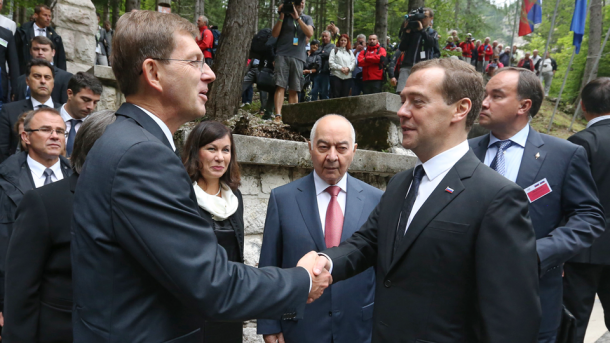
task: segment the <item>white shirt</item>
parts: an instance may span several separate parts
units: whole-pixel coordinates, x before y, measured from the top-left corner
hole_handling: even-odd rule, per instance
[[[537,57],[532,56],[531,58],[533,61],[535,66],[541,58],[541,56],[539,55],[535,56]]]
[[[325,191],[330,185],[320,178],[314,170],[314,182],[316,191],[318,208],[322,229],[323,235],[325,232],[325,228],[326,214],[329,204],[331,200],[331,195]],[[341,180],[335,185],[341,189],[337,197],[338,202],[344,216],[345,216],[346,196],[347,174],[345,174]]]
[[[35,110],[39,109],[39,105],[44,105],[41,103],[33,97],[30,98],[32,102],[33,108]],[[54,104],[51,97],[49,97],[49,98],[44,104],[50,108],[54,108]]]
[[[3,27],[11,31],[12,31],[13,35],[15,34],[16,30],[16,23],[12,20],[2,15],[0,15],[0,27]]]
[[[176,149],[173,139],[173,136],[170,130],[166,124],[159,118],[158,117],[147,110],[135,104],[133,105],[137,107],[143,111],[157,123],[157,124],[162,130],[170,144],[173,150],[175,151]]]
[[[34,183],[36,188],[43,187],[46,176],[44,173],[46,167],[33,159],[28,155],[27,158],[27,162],[31,172]],[[59,158],[56,163],[49,168],[53,171],[53,175],[51,177],[52,183],[63,179],[63,174],[61,170],[61,163]]]
[[[36,23],[34,23],[33,26],[35,37],[39,36],[43,36],[46,37],[47,35],[47,29],[45,28],[41,28],[36,25]]]
[[[467,139],[458,145],[435,156],[423,164],[418,158],[415,166],[422,165],[425,173],[425,175],[422,179],[419,187],[417,196],[410,214],[405,231],[406,232],[411,222],[421,207],[426,201],[434,190],[438,187],[441,182],[450,170],[469,150],[469,145]],[[408,193],[408,191],[405,195],[405,199]],[[445,185],[450,187],[452,185]]]
[[[543,65],[541,71],[543,73],[552,72],[553,70],[552,64],[552,60],[550,58],[543,60]]]
[[[72,123],[69,121],[77,118],[73,118],[65,109],[65,104],[61,106],[60,112],[61,116],[64,121],[66,125],[66,132],[69,132],[71,129]],[[75,130],[77,133],[79,129],[82,124],[82,121],[87,120],[88,116],[83,119],[81,119],[81,122],[76,124]]]
[[[605,116],[600,116],[592,119],[592,120],[588,122],[587,127],[588,128],[596,123],[601,121],[604,120],[610,119],[610,115],[603,115]]]
[[[513,144],[504,152],[505,164],[505,177],[511,181],[516,182],[525,147],[529,133],[529,123],[520,131],[509,139],[517,144]],[[491,133],[490,136],[490,140],[484,162],[488,166],[490,166],[494,159],[498,151],[498,146],[491,146],[496,142],[501,140],[497,138]]]

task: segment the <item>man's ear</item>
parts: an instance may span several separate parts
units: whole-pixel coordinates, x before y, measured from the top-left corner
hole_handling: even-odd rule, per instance
[[[468,98],[464,98],[460,100],[455,104],[455,111],[451,121],[453,123],[459,122],[466,119],[472,107],[472,101]]]
[[[162,87],[160,82],[160,78],[162,73],[159,67],[159,65],[156,60],[150,59],[145,59],[142,64],[142,74],[144,78],[144,82],[147,86],[152,87],[158,91],[162,93]]]
[[[520,101],[519,108],[517,114],[520,115],[528,115],[532,106],[532,102],[531,99],[525,99]]]
[[[56,52],[56,50],[52,49],[52,57],[54,57]]]

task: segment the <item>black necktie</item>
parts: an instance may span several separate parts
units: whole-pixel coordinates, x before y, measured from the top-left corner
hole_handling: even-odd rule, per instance
[[[44,104],[41,104],[37,106],[37,109],[40,109],[46,108],[50,107]]]
[[[70,119],[69,121],[71,124],[69,132],[68,137],[66,148],[67,156],[70,157],[72,153],[74,144],[74,141],[76,133],[76,125],[82,122],[82,120]]]
[[[407,195],[404,200],[403,205],[401,210],[400,219],[398,226],[396,230],[396,237],[394,247],[394,252],[398,246],[406,233],[407,225],[408,221],[415,201],[417,197],[419,187],[422,179],[425,174],[425,172],[422,165],[418,165],[415,169],[413,179]]]

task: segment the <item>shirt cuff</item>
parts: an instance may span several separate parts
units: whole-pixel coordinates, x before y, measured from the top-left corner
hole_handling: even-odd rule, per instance
[[[310,291],[311,293],[312,285],[312,279],[311,275],[308,270],[304,267],[300,266],[301,268],[305,269],[309,277],[309,290],[308,295],[309,293]]]
[[[323,256],[327,258],[330,263],[330,268],[329,273],[332,274],[333,268],[333,262],[331,258],[327,255],[323,253],[318,253],[319,256]]]

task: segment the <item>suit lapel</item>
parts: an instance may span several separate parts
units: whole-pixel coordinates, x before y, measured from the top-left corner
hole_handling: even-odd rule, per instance
[[[326,249],[325,242],[320,221],[320,217],[318,208],[316,191],[314,182],[313,173],[312,173],[296,188],[303,193],[296,196],[297,203],[304,221],[315,243],[319,252]]]
[[[394,244],[395,240],[396,232],[400,217],[402,207],[411,183],[413,179],[413,169],[412,169],[405,173],[404,179],[400,182],[396,188],[397,190],[395,197],[389,202],[391,207],[387,213],[390,213],[394,216],[388,220],[389,224],[389,228],[385,240],[385,247],[384,252],[382,255],[384,260],[382,263],[388,271],[392,262]]]
[[[341,238],[341,243],[348,238],[360,228],[358,222],[361,216],[364,203],[363,189],[357,184],[354,178],[347,174],[347,194],[345,208],[344,223]]]
[[[22,193],[25,194],[26,192],[35,188],[35,185],[33,177],[31,171],[27,162],[25,159],[21,165],[19,176],[19,187]],[[28,156],[25,153],[24,156]]]
[[[490,135],[488,134],[483,137],[483,138],[479,140],[478,144],[476,146],[472,147],[472,149],[476,157],[482,162],[484,162],[490,139]]]
[[[545,159],[547,152],[540,149],[544,144],[541,134],[536,132],[531,126],[526,143],[516,183],[524,189],[530,186],[537,181],[536,178]]]

